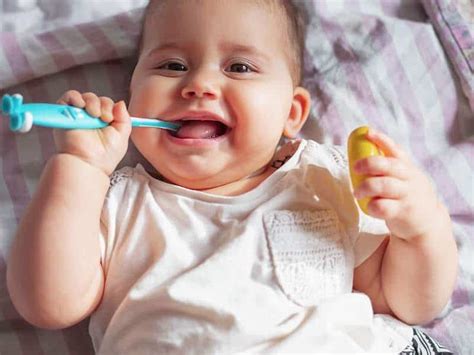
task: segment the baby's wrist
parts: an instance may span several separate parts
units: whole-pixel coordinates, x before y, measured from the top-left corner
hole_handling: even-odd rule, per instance
[[[450,217],[447,209],[442,202],[438,200],[431,216],[429,225],[428,222],[425,227],[418,227],[413,229],[417,232],[413,232],[405,235],[393,235],[397,237],[405,242],[415,246],[422,247],[441,241],[439,238],[444,238],[452,234]]]
[[[92,175],[92,177],[101,181],[108,186],[110,181],[109,179],[109,175],[106,171],[101,168],[96,166],[90,162],[76,155],[68,153],[57,153],[50,158],[50,162],[58,164],[63,167],[60,168],[75,170],[78,172],[78,175]]]

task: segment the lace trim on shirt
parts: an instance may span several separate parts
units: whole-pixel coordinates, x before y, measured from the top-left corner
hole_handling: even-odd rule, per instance
[[[328,146],[328,150],[331,156],[337,165],[344,168],[348,166],[348,160],[341,147],[333,146]]]
[[[272,160],[271,165],[274,169],[278,169],[286,163],[296,152],[302,141],[298,140],[293,140],[286,143],[277,149],[277,150]]]
[[[119,170],[115,171],[114,171],[110,177],[110,187],[112,187],[116,185],[120,182],[124,180],[128,179],[132,177],[134,172],[134,169],[130,167],[125,167]]]

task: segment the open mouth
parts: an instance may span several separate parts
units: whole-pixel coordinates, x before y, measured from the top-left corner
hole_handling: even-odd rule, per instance
[[[170,134],[177,138],[184,139],[214,139],[224,135],[230,131],[231,128],[220,122],[212,120],[181,120],[175,122],[180,124],[181,126],[178,131],[174,132],[170,132]]]

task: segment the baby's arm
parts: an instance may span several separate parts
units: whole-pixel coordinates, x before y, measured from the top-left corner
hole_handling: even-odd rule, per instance
[[[368,204],[369,212],[372,216],[385,219],[391,235],[378,249],[374,254],[355,270],[354,281],[354,288],[368,294],[377,313],[392,313],[405,322],[412,324],[420,324],[428,322],[438,315],[449,299],[453,290],[457,271],[457,250],[451,227],[450,217],[446,209],[439,201],[427,177],[415,167],[406,154],[388,137],[371,129],[367,137],[384,151],[386,157],[373,157],[361,160],[356,165],[357,172],[371,176],[354,192],[357,198],[368,196],[375,198]]]
[[[90,314],[100,302],[104,284],[104,277],[100,261],[99,235],[101,210],[109,184],[109,175],[121,159],[126,150],[130,128],[128,114],[123,104],[118,104],[98,98],[93,94],[81,95],[76,92],[68,92],[63,98],[62,103],[69,103],[84,107],[92,114],[101,115],[104,120],[112,121],[112,106],[114,119],[110,126],[100,131],[56,131],[55,136],[58,152],[48,161],[36,191],[21,221],[9,256],[7,272],[7,285],[13,303],[21,315],[34,325],[45,328],[62,328],[75,324]],[[87,102],[80,103],[83,97]]]

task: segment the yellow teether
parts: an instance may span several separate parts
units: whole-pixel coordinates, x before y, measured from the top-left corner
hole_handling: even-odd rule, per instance
[[[370,142],[366,137],[369,127],[363,126],[356,129],[349,135],[347,148],[348,150],[349,167],[352,184],[354,190],[358,188],[363,181],[367,178],[367,176],[356,173],[353,168],[356,161],[367,157],[379,155],[383,155],[383,154],[374,143]],[[368,213],[367,206],[370,201],[370,197],[368,197],[357,200],[360,207],[366,214]]]

